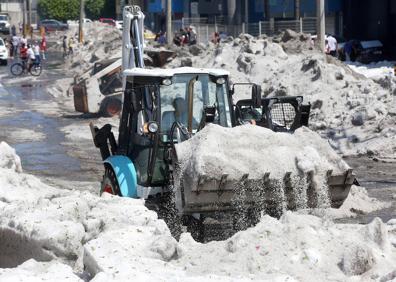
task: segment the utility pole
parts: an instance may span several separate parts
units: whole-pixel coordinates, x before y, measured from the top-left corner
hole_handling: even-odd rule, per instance
[[[23,22],[22,29],[23,37],[26,37],[26,2],[27,1],[23,0],[22,4],[23,18]]]
[[[300,0],[295,0],[295,20],[299,20],[300,18]]]
[[[324,51],[325,47],[325,17],[324,0],[318,0],[316,1],[317,15],[317,43],[321,51]]]
[[[167,20],[166,29],[166,37],[168,46],[170,46],[172,41],[172,6],[172,2],[171,0],[167,0],[167,12],[166,16]]]
[[[83,43],[84,39],[83,32],[83,26],[84,10],[84,0],[80,0],[80,8],[79,25],[79,43]]]
[[[245,0],[245,12],[244,21],[246,25],[247,26],[248,26],[249,20],[249,8],[248,1],[250,0]]]
[[[33,39],[33,35],[32,28],[31,29],[32,24],[31,19],[32,21],[31,14],[31,0],[26,0],[27,2],[27,14],[28,12],[27,19],[27,28],[28,34],[30,34],[31,39]]]

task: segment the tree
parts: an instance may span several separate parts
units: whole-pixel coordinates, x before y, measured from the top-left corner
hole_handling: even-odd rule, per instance
[[[41,19],[54,19],[62,21],[72,20],[76,20],[79,16],[79,12],[80,2],[79,0],[39,0],[37,9]]]
[[[105,5],[104,10],[102,16],[105,17],[111,18],[115,18],[116,7],[115,2],[117,1],[111,0],[105,0]]]
[[[105,0],[85,0],[85,11],[88,18],[93,19],[97,19],[103,15],[103,13],[105,5]]]

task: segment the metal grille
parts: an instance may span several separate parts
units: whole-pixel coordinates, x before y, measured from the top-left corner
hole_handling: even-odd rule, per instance
[[[294,107],[289,103],[275,103],[271,108],[271,113],[272,121],[274,125],[283,127],[287,129],[290,129],[294,121],[296,116],[296,112]]]

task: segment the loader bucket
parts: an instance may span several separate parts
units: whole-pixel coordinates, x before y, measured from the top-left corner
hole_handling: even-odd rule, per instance
[[[152,59],[152,65],[155,67],[162,67],[167,63],[170,58],[175,56],[175,52],[168,50],[146,50],[146,54]]]
[[[174,183],[179,183],[179,187],[176,184],[178,209],[184,214],[203,213],[208,213],[232,210],[242,206],[247,209],[252,208],[264,211],[277,210],[281,212],[288,210],[294,210],[306,208],[329,207],[339,208],[347,197],[352,184],[353,184],[355,177],[350,169],[341,174],[335,174],[331,171],[327,171],[326,175],[328,190],[325,195],[328,195],[328,202],[322,199],[323,193],[319,191],[314,176],[310,173],[303,175],[293,175],[289,172],[285,173],[283,179],[274,178],[268,173],[264,173],[260,179],[250,179],[249,175],[245,174],[238,180],[230,179],[229,175],[221,175],[216,178],[201,175],[197,178],[191,177],[191,175],[183,175]]]
[[[81,83],[73,86],[74,102],[74,106],[76,111],[84,113],[88,113],[88,106],[86,88],[85,83]]]

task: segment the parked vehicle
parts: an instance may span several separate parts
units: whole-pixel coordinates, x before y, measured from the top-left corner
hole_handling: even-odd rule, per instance
[[[69,27],[69,25],[56,20],[50,19],[46,20],[41,21],[38,28],[43,27],[44,27],[46,32],[57,31],[64,31],[68,29]]]
[[[101,18],[100,17],[99,22],[113,26],[116,26],[116,21],[114,19],[110,18]]]
[[[1,37],[0,39],[0,64],[5,65],[7,65],[7,61],[9,56],[8,51],[8,50],[3,39]]]
[[[7,35],[10,34],[10,25],[9,21],[10,19],[8,15],[9,14],[0,14],[0,33],[7,34]]]
[[[350,40],[343,43],[338,44],[338,52],[340,60],[346,60],[345,49],[345,44],[351,44],[352,50],[350,55],[351,61],[357,61],[361,63],[367,64],[371,62],[374,62],[383,60],[383,44],[378,40],[365,41],[355,40]]]

